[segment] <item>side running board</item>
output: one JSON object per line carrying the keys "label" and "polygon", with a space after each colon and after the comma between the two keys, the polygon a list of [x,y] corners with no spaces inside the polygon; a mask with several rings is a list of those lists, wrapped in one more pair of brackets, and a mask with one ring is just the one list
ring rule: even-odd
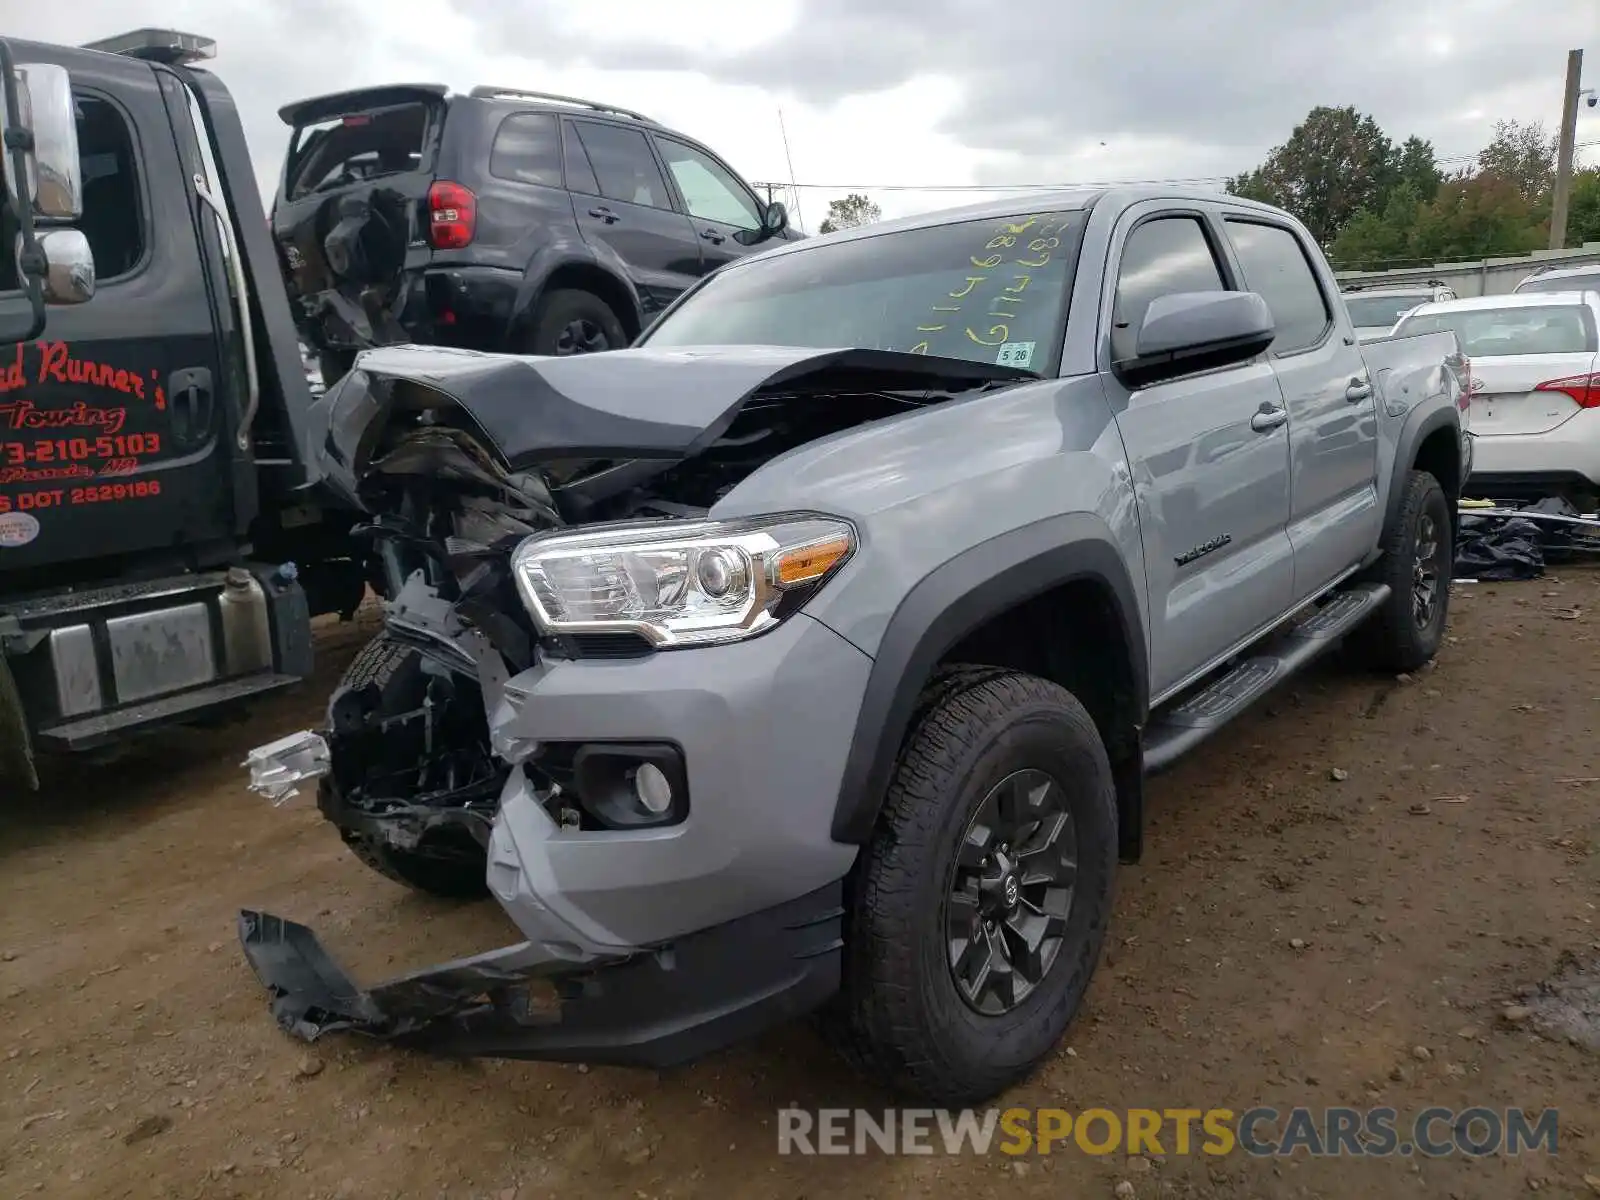
{"label": "side running board", "polygon": [[1263,651],[1239,660],[1156,715],[1145,733],[1144,761],[1147,774],[1154,774],[1166,768],[1336,644],[1387,599],[1392,589],[1383,584],[1363,584],[1337,592],[1301,621],[1261,643]]}

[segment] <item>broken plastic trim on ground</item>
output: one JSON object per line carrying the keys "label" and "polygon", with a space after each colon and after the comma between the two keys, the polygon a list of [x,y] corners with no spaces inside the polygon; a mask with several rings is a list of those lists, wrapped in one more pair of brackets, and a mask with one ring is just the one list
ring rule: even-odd
{"label": "broken plastic trim on ground", "polygon": [[1454,577],[1458,580],[1497,581],[1527,580],[1542,577],[1548,565],[1575,561],[1600,559],[1600,517],[1584,515],[1562,498],[1552,497],[1524,506],[1502,505],[1487,501],[1463,500],[1459,507],[1460,516]]}

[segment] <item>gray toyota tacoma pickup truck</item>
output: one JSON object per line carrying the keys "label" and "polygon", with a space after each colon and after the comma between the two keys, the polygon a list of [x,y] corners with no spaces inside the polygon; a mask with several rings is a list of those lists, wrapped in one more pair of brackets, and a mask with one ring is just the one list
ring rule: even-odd
{"label": "gray toyota tacoma pickup truck", "polygon": [[369,351],[324,399],[313,423],[326,482],[372,517],[366,530],[408,582],[331,700],[324,728],[290,735],[250,755],[251,785],[279,803],[314,779],[320,808],[363,862],[397,880],[441,895],[494,895],[525,940],[365,988],[351,981],[304,925],[253,909],[240,914],[240,939],[283,1027],[309,1039],[340,1028],[452,1053],[669,1066],[811,1010],[848,1057],[895,1089],[951,1106],[982,1101],[1023,1077],[1056,1045],[1080,1004],[1107,932],[1116,864],[1140,854],[1143,782],[1328,648],[1346,641],[1377,669],[1406,672],[1434,656],[1445,630],[1457,492],[1469,466],[1467,365],[1450,333],[1358,343],[1329,268],[1305,229],[1280,210],[1213,193],[1115,190],[1044,195],[875,225],[782,247],[725,268],[683,294],[629,350],[543,359],[402,346]]}

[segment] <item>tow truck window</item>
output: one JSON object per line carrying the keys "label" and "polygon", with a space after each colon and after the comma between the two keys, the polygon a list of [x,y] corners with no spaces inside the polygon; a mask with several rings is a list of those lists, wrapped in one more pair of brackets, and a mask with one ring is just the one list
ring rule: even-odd
{"label": "tow truck window", "polygon": [[83,218],[78,225],[88,242],[94,258],[97,279],[105,283],[133,271],[145,255],[145,227],[131,134],[124,117],[112,103],[93,95],[77,93],[77,129],[83,185]]}
{"label": "tow truck window", "polygon": [[429,110],[426,104],[412,103],[361,113],[351,114],[298,127],[294,133],[285,184],[286,198],[292,200],[352,183],[408,172],[420,168]]}

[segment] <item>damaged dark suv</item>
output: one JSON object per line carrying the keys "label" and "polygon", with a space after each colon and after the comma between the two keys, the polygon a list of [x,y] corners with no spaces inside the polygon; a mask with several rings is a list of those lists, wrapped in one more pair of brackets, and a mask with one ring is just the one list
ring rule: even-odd
{"label": "damaged dark suv", "polygon": [[679,294],[705,274],[775,240],[795,240],[782,203],[768,203],[708,148],[633,111],[548,93],[482,86],[457,96],[440,84],[401,84],[312,98],[282,107],[279,115],[293,130],[272,212],[272,223],[301,336],[316,356],[326,384],[344,374],[360,349],[407,342],[526,354],[565,355],[624,347]]}

